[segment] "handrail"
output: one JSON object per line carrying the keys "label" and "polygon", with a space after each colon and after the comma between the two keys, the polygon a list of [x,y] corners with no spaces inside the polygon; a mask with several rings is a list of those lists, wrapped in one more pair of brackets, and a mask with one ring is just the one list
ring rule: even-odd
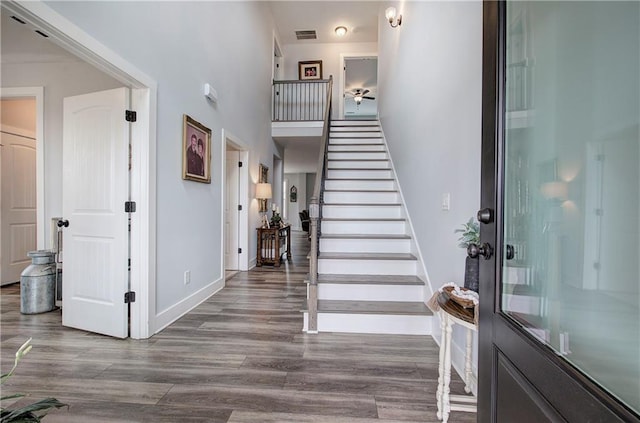
{"label": "handrail", "polygon": [[319,235],[321,232],[321,206],[323,202],[324,184],[325,175],[327,170],[327,159],[328,141],[330,130],[331,106],[332,87],[333,81],[331,76],[329,81],[324,116],[323,133],[322,133],[315,184],[309,207],[311,248],[310,255],[310,276],[307,302],[308,310],[308,325],[307,329],[309,333],[317,333],[317,306],[318,300],[317,289],[318,267]]}

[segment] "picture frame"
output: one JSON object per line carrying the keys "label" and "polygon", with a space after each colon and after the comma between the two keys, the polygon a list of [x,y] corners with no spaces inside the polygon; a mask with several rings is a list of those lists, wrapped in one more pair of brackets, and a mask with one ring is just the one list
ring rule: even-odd
{"label": "picture frame", "polygon": [[290,189],[289,197],[290,195],[289,201],[292,203],[297,202],[297,190],[296,186],[292,186]]}
{"label": "picture frame", "polygon": [[321,80],[323,71],[322,68],[322,60],[314,60],[312,61],[299,61],[299,80]]}
{"label": "picture frame", "polygon": [[[259,172],[258,179],[259,177],[258,183],[268,183],[268,172],[269,168],[266,166],[260,163],[259,166]],[[266,212],[267,210],[267,199],[258,199],[259,205],[259,211],[262,212]]]}
{"label": "picture frame", "polygon": [[187,180],[204,183],[211,183],[211,130],[184,113],[183,118],[182,169],[182,179]]}

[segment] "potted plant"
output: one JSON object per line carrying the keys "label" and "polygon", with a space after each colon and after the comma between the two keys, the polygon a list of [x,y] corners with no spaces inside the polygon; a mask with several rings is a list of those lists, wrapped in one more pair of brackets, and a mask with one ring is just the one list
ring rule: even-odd
{"label": "potted plant", "polygon": [[[466,250],[470,244],[479,244],[479,223],[475,221],[472,216],[461,228],[455,230],[455,233],[459,233],[462,235],[458,239],[459,243],[458,246]],[[465,262],[465,266],[464,287],[472,290],[478,293],[479,287],[479,257],[473,258],[467,256]]]}

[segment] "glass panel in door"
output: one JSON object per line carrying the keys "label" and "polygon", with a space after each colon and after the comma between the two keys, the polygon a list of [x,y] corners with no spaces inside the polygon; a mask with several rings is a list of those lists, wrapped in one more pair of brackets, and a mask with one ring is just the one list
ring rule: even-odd
{"label": "glass panel in door", "polygon": [[632,409],[640,414],[640,147],[640,2],[507,2],[506,79],[505,105],[504,228],[505,255],[502,265],[501,310],[527,331]]}

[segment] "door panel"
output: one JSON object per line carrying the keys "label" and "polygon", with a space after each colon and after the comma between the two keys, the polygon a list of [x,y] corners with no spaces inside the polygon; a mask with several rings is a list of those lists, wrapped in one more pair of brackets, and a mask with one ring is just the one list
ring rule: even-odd
{"label": "door panel", "polygon": [[481,225],[481,242],[495,245],[495,256],[481,262],[481,296],[479,363],[479,421],[545,421],[594,422],[639,421],[640,403],[640,307],[638,258],[640,254],[640,138],[639,129],[640,103],[640,3],[566,2],[484,2],[483,142],[481,207],[494,209],[495,221]]}
{"label": "door panel", "polygon": [[124,302],[124,295],[128,287],[128,215],[124,211],[124,203],[129,199],[128,165],[129,139],[129,128],[124,116],[129,103],[129,90],[125,88],[105,91],[72,97],[64,98],[63,179],[63,214],[70,224],[64,231],[63,325],[122,338],[126,337],[128,332],[128,308]]}
{"label": "door panel", "polygon": [[3,131],[0,135],[2,176],[1,180],[2,198],[1,225],[2,241],[1,285],[19,281],[21,273],[30,263],[27,253],[36,249],[36,156],[35,139]]}
{"label": "door panel", "polygon": [[239,266],[238,247],[239,243],[238,236],[238,224],[239,184],[239,169],[238,164],[240,160],[240,156],[239,151],[227,151],[226,156],[225,205],[225,270],[238,270]]}

